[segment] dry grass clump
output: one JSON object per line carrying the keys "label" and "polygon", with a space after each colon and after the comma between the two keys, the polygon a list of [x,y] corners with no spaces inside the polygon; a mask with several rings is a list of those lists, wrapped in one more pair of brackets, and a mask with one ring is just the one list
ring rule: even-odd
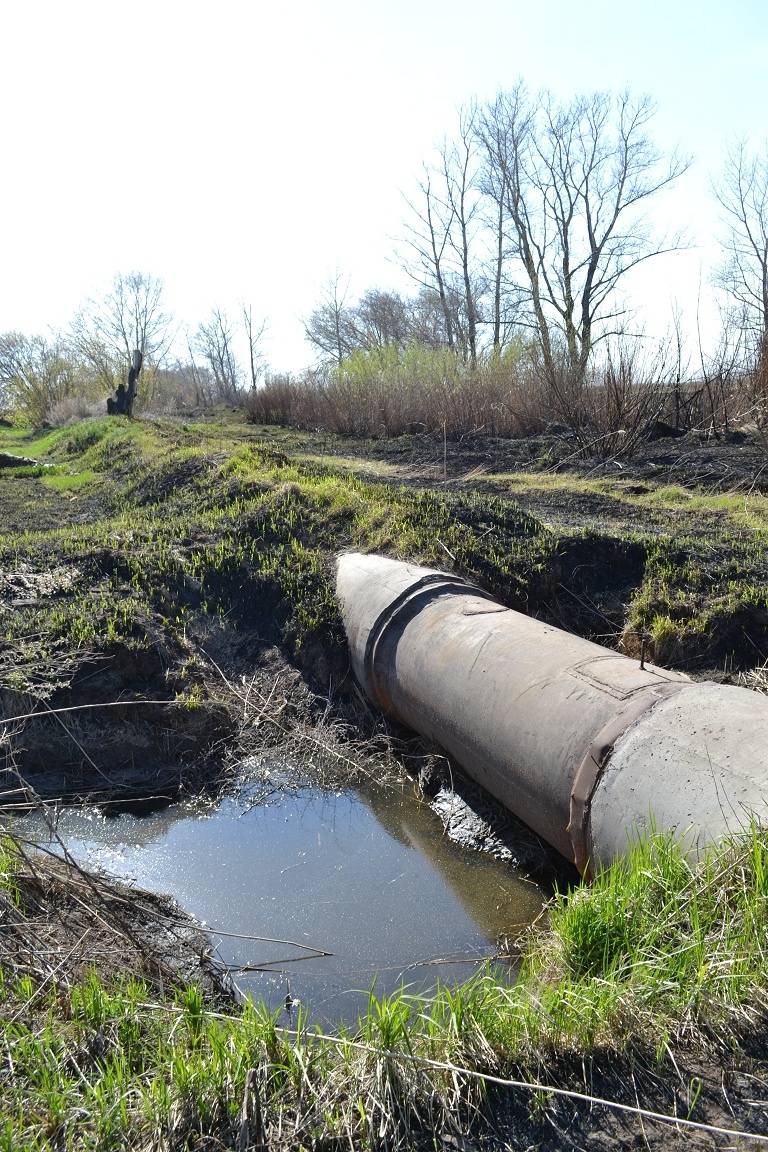
{"label": "dry grass clump", "polygon": [[638,344],[619,344],[584,374],[561,365],[546,373],[535,350],[522,344],[511,347],[503,355],[489,355],[472,368],[447,349],[438,350],[414,344],[404,348],[389,347],[352,353],[339,366],[308,372],[299,377],[275,376],[248,396],[245,406],[251,422],[369,437],[390,437],[414,432],[453,441],[476,436],[514,438],[532,436],[554,427],[574,438],[574,448],[584,455],[602,458],[629,457],[660,422],[681,433],[694,429],[717,435],[746,423],[762,423],[767,418],[765,370],[736,371],[733,366],[709,365],[699,378],[683,379],[679,362],[667,347],[646,355]]}
{"label": "dry grass clump", "polygon": [[376,437],[396,436],[416,432],[457,440],[466,435],[517,436],[540,432],[548,420],[535,374],[512,357],[489,360],[472,371],[449,351],[413,346],[403,350],[391,348],[353,354],[338,369],[307,373],[300,378],[276,377],[248,396],[245,409],[251,422]]}
{"label": "dry grass clump", "polygon": [[101,417],[106,414],[106,402],[104,398],[95,399],[91,396],[80,394],[75,394],[60,399],[51,406],[48,412],[46,424],[53,427],[59,427],[77,422]]}
{"label": "dry grass clump", "polygon": [[[208,937],[167,898],[124,885],[80,868],[66,851],[52,829],[56,851],[44,850],[8,833],[0,846],[0,966],[4,978],[19,981],[35,990],[35,998],[44,987],[71,988],[94,968],[104,981],[119,978],[128,970],[161,992],[197,979],[204,981],[210,993],[221,991],[221,981],[209,959]],[[32,995],[27,1002],[18,1006],[16,1018],[35,1017]]]}
{"label": "dry grass clump", "polygon": [[740,674],[739,681],[743,686],[768,694],[768,660],[766,662]]}

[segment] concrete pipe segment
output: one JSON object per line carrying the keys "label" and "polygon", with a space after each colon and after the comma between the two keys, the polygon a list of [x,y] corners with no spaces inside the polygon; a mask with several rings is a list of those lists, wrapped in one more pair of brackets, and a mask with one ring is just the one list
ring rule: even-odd
{"label": "concrete pipe segment", "polygon": [[768,698],[744,688],[692,682],[682,675],[639,662],[502,606],[482,590],[459,577],[374,555],[344,554],[337,562],[337,588],[355,674],[370,699],[392,717],[439,744],[479,783],[585,873],[625,852],[633,836],[652,827],[683,835],[690,854],[749,823],[751,818],[768,819]]}

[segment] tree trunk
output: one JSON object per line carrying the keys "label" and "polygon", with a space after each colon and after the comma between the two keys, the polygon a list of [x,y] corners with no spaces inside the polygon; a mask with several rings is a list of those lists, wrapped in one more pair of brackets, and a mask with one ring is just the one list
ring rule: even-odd
{"label": "tree trunk", "polygon": [[503,196],[500,195],[498,205],[497,244],[496,264],[494,284],[494,309],[493,332],[493,348],[495,353],[499,354],[501,350],[501,287],[503,260]]}
{"label": "tree trunk", "polygon": [[120,383],[117,388],[115,398],[107,398],[107,410],[109,415],[125,415],[131,418],[136,395],[138,378],[142,368],[143,358],[141,351],[136,348],[133,352],[132,361],[128,374],[127,385]]}

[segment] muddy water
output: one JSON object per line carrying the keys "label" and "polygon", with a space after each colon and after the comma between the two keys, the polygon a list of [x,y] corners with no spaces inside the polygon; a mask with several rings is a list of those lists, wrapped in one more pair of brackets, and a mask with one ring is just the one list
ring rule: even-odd
{"label": "muddy water", "polygon": [[[270,804],[252,804],[247,790],[206,811],[182,803],[143,817],[125,814],[108,818],[92,810],[65,810],[58,819],[58,834],[78,861],[175,897],[181,906],[208,925],[220,957],[229,965],[242,992],[281,1008],[287,995],[300,1000],[315,1021],[356,1020],[374,983],[379,994],[406,984],[414,991],[430,990],[438,979],[455,983],[475,971],[480,958],[495,955],[498,937],[514,938],[540,911],[544,897],[540,889],[505,864],[453,845],[444,835],[441,823],[425,804],[397,790],[368,787],[355,793],[333,794],[316,790],[281,793]],[[34,817],[25,817],[25,831],[44,839],[44,825]],[[248,938],[275,937],[292,945]],[[320,949],[332,955],[314,956],[310,949]]]}

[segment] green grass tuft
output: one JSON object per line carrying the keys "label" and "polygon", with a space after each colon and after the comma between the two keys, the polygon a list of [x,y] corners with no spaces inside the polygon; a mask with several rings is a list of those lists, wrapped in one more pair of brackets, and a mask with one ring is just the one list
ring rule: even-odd
{"label": "green grass tuft", "polygon": [[289,1146],[316,1146],[343,1140],[345,1147],[410,1148],[420,1133],[461,1130],[478,1117],[485,1091],[481,1081],[419,1063],[421,1058],[498,1075],[536,1074],[543,1063],[598,1048],[619,1053],[635,1048],[663,1064],[678,1044],[731,1056],[741,1034],[760,1019],[768,987],[768,831],[752,826],[692,866],[680,844],[668,836],[650,836],[587,887],[554,898],[547,927],[530,929],[519,982],[511,986],[489,971],[456,988],[438,987],[433,996],[411,996],[407,991],[370,1001],[354,1035],[342,1029],[334,1043],[317,1037],[302,1017],[291,1034],[261,1005],[248,1004],[224,1017],[208,1009],[196,985],[163,997],[132,978],[105,985],[93,971],[69,989],[3,973],[6,1010],[0,1028],[13,1075],[0,1076],[0,1141],[15,1149],[41,1149],[53,1142],[70,1149],[237,1147],[243,1099],[256,1092],[267,1135]]}

